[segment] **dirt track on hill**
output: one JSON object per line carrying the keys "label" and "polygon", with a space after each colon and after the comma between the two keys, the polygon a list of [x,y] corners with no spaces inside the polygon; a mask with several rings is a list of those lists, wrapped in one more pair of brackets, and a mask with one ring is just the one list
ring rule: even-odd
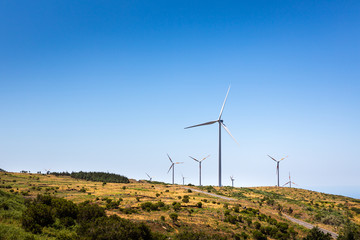
{"label": "dirt track on hill", "polygon": [[[192,190],[193,191],[216,197],[224,200],[233,201],[237,201],[237,199],[232,198],[219,195],[196,189],[187,187],[183,187],[183,188]],[[300,220],[289,216],[285,214],[283,214],[284,217],[288,219],[288,220],[305,227],[309,229],[311,229],[315,227],[315,226],[311,224]],[[338,236],[339,235],[335,233],[325,229],[319,227],[320,230],[326,234],[327,233],[329,233],[335,240]]]}

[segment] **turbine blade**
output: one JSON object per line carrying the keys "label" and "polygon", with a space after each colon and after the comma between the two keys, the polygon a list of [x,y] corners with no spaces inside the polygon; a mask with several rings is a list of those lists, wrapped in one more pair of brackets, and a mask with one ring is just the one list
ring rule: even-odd
{"label": "turbine blade", "polygon": [[240,145],[237,141],[232,135],[226,126],[221,122],[220,122],[223,127],[233,139],[238,145]]}
{"label": "turbine blade", "polygon": [[174,163],[172,163],[167,173],[169,173],[171,169],[174,165]]}
{"label": "turbine blade", "polygon": [[290,183],[291,182],[288,182],[283,185],[282,186],[282,187]]}
{"label": "turbine blade", "polygon": [[185,129],[196,127],[201,126],[214,124],[215,123],[219,121],[217,119],[216,121],[212,121],[200,124],[187,127]]}
{"label": "turbine blade", "polygon": [[189,157],[198,162],[200,161],[190,156]]}
{"label": "turbine blade", "polygon": [[266,155],[269,157],[276,162],[278,161],[269,155]]}
{"label": "turbine blade", "polygon": [[205,156],[202,160],[199,161],[201,162],[205,160],[207,158],[211,156],[209,154],[206,158]]}
{"label": "turbine blade", "polygon": [[173,163],[173,162],[169,155],[167,154],[168,157],[171,162]]}
{"label": "turbine blade", "polygon": [[183,162],[176,162],[173,164],[181,164],[185,162]]}
{"label": "turbine blade", "polygon": [[146,175],[150,178],[152,177],[148,176],[150,175],[146,173]]}
{"label": "turbine blade", "polygon": [[283,160],[289,156],[287,156],[279,160],[279,162]]}
{"label": "turbine blade", "polygon": [[218,120],[220,120],[222,115],[225,104],[227,99],[230,88],[230,86],[229,86],[225,99],[222,106]]}

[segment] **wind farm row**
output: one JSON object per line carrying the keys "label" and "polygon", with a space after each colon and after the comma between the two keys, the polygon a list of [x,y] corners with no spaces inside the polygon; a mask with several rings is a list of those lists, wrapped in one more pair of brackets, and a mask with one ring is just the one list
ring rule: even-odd
{"label": "wind farm row", "polygon": [[[227,132],[238,145],[240,145],[231,133],[227,127],[224,123],[222,116],[224,109],[228,96],[230,90],[230,86],[229,86],[223,103],[220,112],[219,117],[215,120],[190,126],[184,128],[187,129],[218,123],[219,129],[218,144],[219,142],[218,153],[218,186],[221,187],[222,185],[222,158],[221,137],[221,133],[222,127]],[[280,187],[280,170],[279,166],[281,161],[288,157],[284,157],[279,160],[277,160],[269,155],[268,155],[272,160],[276,162],[277,186]],[[175,172],[175,166],[179,164],[183,164],[185,162],[174,162],[167,153],[167,156],[171,163],[168,173],[172,170],[172,184],[174,184]],[[202,162],[210,156],[210,155],[201,159],[197,159],[189,155],[190,158],[199,163],[199,186],[202,186],[201,179],[201,167]],[[282,186],[289,185],[291,188],[291,184],[296,184],[291,181],[290,172],[289,175],[289,181]],[[235,180],[234,176],[230,176],[232,186],[234,186],[234,182]],[[183,186],[185,182],[185,177],[182,175]],[[146,173],[151,182],[152,178],[148,173]]]}

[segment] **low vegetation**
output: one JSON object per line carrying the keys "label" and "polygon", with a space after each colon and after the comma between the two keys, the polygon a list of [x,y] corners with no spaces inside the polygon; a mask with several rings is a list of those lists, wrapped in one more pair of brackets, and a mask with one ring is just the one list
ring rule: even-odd
{"label": "low vegetation", "polygon": [[129,183],[129,179],[127,177],[120,175],[112,173],[98,172],[85,172],[79,171],[81,172],[70,172],[72,173],[64,172],[53,172],[50,174],[57,176],[69,176],[76,179],[81,179],[89,181],[103,182],[105,183],[109,182],[110,183]]}
{"label": "low vegetation", "polygon": [[327,235],[314,229],[310,231],[287,220],[283,215],[286,214],[339,233],[339,240],[360,239],[358,208],[360,210],[360,202],[355,199],[319,193],[300,189],[280,188],[236,188],[226,187],[220,188],[211,186],[201,187],[204,191],[239,199],[235,201],[224,200],[186,189],[179,185],[156,184],[152,182],[131,180],[127,183],[98,182],[72,178],[68,175],[47,175],[23,173],[0,173],[0,239],[192,239],[328,239]]}

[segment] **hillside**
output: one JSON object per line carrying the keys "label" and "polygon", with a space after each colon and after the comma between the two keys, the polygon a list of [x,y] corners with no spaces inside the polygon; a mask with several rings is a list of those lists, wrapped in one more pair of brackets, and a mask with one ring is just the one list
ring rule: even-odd
{"label": "hillside", "polygon": [[[206,191],[202,193],[196,192],[179,185],[170,185],[162,183],[130,180],[130,183],[111,183],[95,182],[72,178],[68,176],[60,176],[22,173],[1,173],[0,175],[0,190],[4,191],[0,211],[1,220],[0,227],[0,235],[8,230],[23,233],[24,238],[30,234],[21,228],[21,213],[26,208],[24,202],[34,199],[38,194],[47,195],[70,200],[77,204],[86,201],[97,204],[106,209],[106,215],[115,215],[133,222],[144,223],[154,232],[162,236],[180,239],[192,232],[196,232],[205,236],[234,239],[301,239],[308,234],[309,230],[288,220],[286,215],[340,234],[343,228],[352,224],[360,225],[360,200],[346,197],[293,188],[259,187],[250,188],[214,187],[210,186],[200,187],[191,186],[192,189]],[[58,229],[50,226],[40,234],[34,234],[35,239],[56,239]],[[204,193],[210,193],[232,198],[236,200],[228,200],[209,195]],[[60,230],[71,236],[75,230],[70,228]],[[10,215],[9,210],[13,210]]]}

